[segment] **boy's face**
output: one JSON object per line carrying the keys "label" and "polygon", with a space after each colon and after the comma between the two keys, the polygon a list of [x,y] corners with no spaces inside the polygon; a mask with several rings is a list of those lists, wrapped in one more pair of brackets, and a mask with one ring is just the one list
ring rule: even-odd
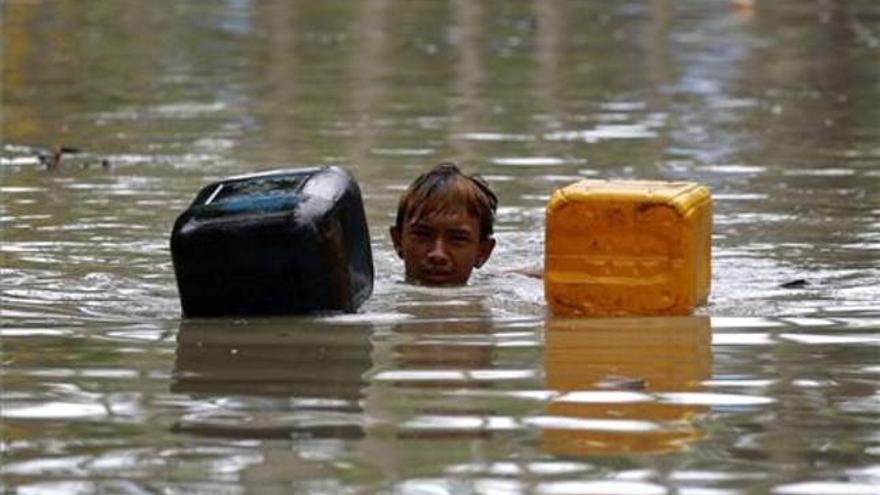
{"label": "boy's face", "polygon": [[468,213],[464,207],[454,211],[422,216],[414,219],[407,218],[402,228],[391,226],[391,234],[395,249],[405,263],[406,278],[408,282],[434,286],[445,285],[465,285],[473,269],[481,266],[489,258],[496,241],[492,238],[481,239],[479,220]]}

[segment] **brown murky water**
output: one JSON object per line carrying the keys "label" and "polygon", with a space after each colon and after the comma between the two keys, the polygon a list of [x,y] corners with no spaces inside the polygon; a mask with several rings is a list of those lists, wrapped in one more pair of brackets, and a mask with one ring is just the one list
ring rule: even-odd
{"label": "brown murky water", "polygon": [[[177,1],[9,0],[3,4],[2,195],[2,492],[23,494],[264,493],[686,494],[880,494],[880,201],[880,5],[872,0],[532,1]],[[318,164],[340,164],[355,173],[364,191],[378,273],[374,295],[358,314],[320,318],[181,321],[168,247],[171,224],[202,184],[227,174]],[[552,189],[584,177],[692,179],[710,185],[716,202],[713,290],[709,306],[691,318],[567,320],[546,316],[540,283],[509,271],[541,262],[544,204]],[[486,176],[501,196],[496,255],[468,288],[436,290],[406,286],[386,235],[399,192],[420,170],[449,157]],[[51,171],[38,155],[60,145],[79,149]]]}

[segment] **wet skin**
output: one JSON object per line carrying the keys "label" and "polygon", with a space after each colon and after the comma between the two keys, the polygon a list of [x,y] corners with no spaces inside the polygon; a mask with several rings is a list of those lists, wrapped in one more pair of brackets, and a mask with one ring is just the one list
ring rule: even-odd
{"label": "wet skin", "polygon": [[434,286],[465,285],[473,269],[482,266],[488,259],[496,242],[491,236],[481,240],[479,220],[463,209],[457,211],[411,219],[400,229],[395,226],[391,227],[391,236],[397,254],[404,260],[407,282]]}

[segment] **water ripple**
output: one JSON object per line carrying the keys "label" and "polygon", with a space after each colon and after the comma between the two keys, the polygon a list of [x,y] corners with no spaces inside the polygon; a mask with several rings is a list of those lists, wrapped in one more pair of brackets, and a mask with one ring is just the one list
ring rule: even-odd
{"label": "water ripple", "polygon": [[669,493],[667,489],[660,485],[644,482],[618,481],[612,480],[608,481],[565,481],[543,482],[537,485],[535,493],[543,495],[664,495]]}

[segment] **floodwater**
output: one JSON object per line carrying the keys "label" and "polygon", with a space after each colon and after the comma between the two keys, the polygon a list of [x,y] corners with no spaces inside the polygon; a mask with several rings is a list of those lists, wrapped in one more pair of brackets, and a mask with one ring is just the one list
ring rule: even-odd
{"label": "floodwater", "polygon": [[[880,494],[880,4],[873,0],[432,1],[200,1],[8,0],[2,4],[2,383],[0,492],[14,494],[249,494],[253,493],[825,495]],[[167,243],[173,222],[204,183],[230,174],[321,164],[343,165],[357,177],[364,193],[377,270],[375,294],[356,315],[182,321]],[[585,177],[686,179],[708,184],[716,202],[711,303],[690,318],[564,320],[546,315],[540,282],[510,272],[542,261],[544,203],[555,188]],[[496,254],[467,288],[439,290],[406,286],[386,234],[399,193],[419,172],[446,158],[484,175],[500,195]],[[77,149],[51,169],[37,156],[59,145]]]}

